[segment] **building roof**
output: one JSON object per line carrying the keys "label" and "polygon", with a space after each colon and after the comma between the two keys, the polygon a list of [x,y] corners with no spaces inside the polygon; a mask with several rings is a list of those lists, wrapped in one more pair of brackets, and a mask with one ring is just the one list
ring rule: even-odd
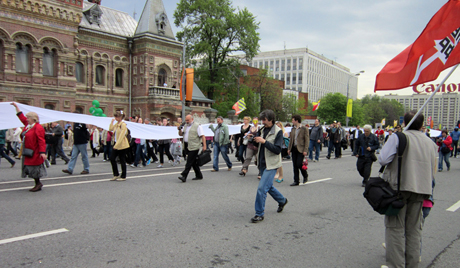
{"label": "building roof", "polygon": [[[85,1],[83,3],[83,10],[82,8],[83,15],[82,19],[80,23],[80,27],[120,36],[125,37],[131,37],[134,35],[137,25],[137,21],[132,17],[128,13],[116,10],[93,3]],[[103,13],[100,17],[99,24],[96,22],[89,22],[87,14],[92,10],[96,10],[98,9]]]}
{"label": "building roof", "polygon": [[213,103],[214,103],[214,100],[209,99],[206,97],[204,95],[200,89],[196,84],[194,81],[193,88],[192,101],[202,102]]}
{"label": "building roof", "polygon": [[147,0],[143,10],[137,27],[135,31],[135,36],[138,36],[146,34],[151,34],[175,40],[175,38],[164,7],[162,0]]}

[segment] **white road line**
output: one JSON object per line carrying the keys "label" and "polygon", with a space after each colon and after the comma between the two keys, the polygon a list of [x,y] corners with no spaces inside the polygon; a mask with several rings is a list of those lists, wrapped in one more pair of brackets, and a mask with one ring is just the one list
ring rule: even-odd
{"label": "white road line", "polygon": [[301,185],[303,185],[317,183],[326,181],[331,180],[333,179],[331,178],[323,178],[325,179],[321,179],[307,182],[307,183]]}
{"label": "white road line", "polygon": [[460,208],[460,201],[459,201],[447,209],[447,211],[454,212],[458,209]]}
{"label": "white road line", "polygon": [[68,230],[64,228],[62,228],[60,229],[33,234],[23,236],[12,238],[0,240],[0,245],[23,240],[45,236],[55,234],[66,232],[68,232]]}

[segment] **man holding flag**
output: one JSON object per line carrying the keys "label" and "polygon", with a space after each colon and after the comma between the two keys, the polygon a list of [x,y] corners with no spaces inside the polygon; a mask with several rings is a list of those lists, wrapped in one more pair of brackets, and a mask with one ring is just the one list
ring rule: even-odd
{"label": "man holding flag", "polygon": [[[422,213],[421,212],[423,200],[432,193],[432,182],[434,178],[436,158],[436,148],[433,144],[420,130],[423,125],[423,115],[418,116],[422,110],[444,83],[460,62],[460,50],[457,46],[460,40],[460,0],[450,0],[434,15],[421,34],[411,45],[389,62],[385,66],[377,76],[374,91],[383,90],[395,90],[435,80],[443,70],[456,65],[439,85],[432,95],[417,113],[410,112],[405,115],[404,122],[408,131],[404,131],[408,140],[402,162],[401,187],[401,193],[404,199],[405,205],[396,216],[385,216],[386,262],[382,267],[418,267],[419,263]],[[390,137],[379,155],[379,161],[381,165],[388,165],[384,173],[384,179],[390,181],[390,185],[395,188],[395,175],[387,176],[392,169],[397,170],[397,168],[392,168],[397,150],[398,143],[396,138]],[[411,147],[411,143],[417,145]]]}

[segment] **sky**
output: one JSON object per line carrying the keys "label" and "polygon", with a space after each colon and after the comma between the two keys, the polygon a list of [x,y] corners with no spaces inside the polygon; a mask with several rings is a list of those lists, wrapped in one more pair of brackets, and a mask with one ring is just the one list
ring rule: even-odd
{"label": "sky", "polygon": [[[365,0],[329,1],[307,0],[233,0],[233,8],[247,8],[256,18],[260,25],[260,51],[282,50],[284,46],[288,49],[307,47],[316,52],[349,68],[351,72],[366,71],[359,76],[358,93],[358,99],[367,94],[373,94],[376,75],[388,62],[416,40],[431,18],[447,1],[419,0],[385,0],[373,1]],[[102,0],[102,5],[118,10],[126,12],[133,16],[134,10],[137,14],[135,20],[139,19],[145,4],[146,0]],[[163,0],[169,21],[173,27],[173,33],[177,32],[174,22],[173,14],[179,0]],[[412,87],[396,91],[379,91],[378,95],[392,94],[409,95],[413,93]],[[460,70],[457,70],[445,83],[460,83]],[[447,75],[448,69],[442,73],[437,80],[426,84],[437,84]]]}

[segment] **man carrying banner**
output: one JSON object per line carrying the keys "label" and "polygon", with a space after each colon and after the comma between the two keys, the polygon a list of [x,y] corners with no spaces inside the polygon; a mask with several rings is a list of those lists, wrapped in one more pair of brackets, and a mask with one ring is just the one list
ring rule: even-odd
{"label": "man carrying banner", "polygon": [[197,123],[193,121],[192,115],[187,115],[185,118],[185,126],[178,126],[179,134],[181,136],[183,136],[185,154],[188,155],[186,162],[185,169],[178,178],[185,183],[189,172],[193,168],[196,177],[191,180],[199,180],[204,179],[199,167],[196,162],[196,158],[198,155],[198,153],[201,146],[203,151],[207,150],[206,149],[206,141],[202,127]]}

